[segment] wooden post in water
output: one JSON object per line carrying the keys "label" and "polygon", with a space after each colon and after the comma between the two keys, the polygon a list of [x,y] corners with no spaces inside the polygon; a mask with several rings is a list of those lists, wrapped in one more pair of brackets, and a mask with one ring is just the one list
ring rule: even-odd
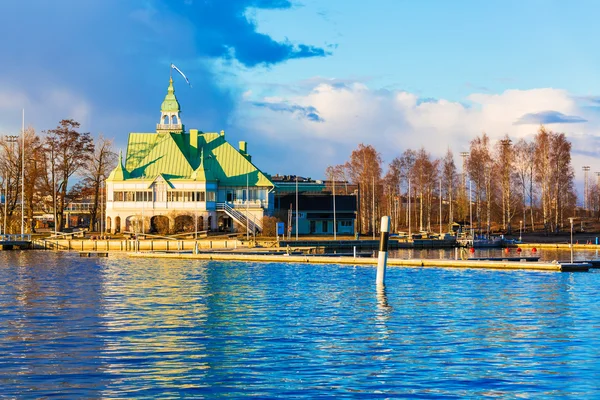
{"label": "wooden post in water", "polygon": [[390,217],[385,215],[381,220],[380,237],[377,272],[376,279],[376,285],[383,285],[385,280],[385,276],[387,260],[388,244],[389,239]]}

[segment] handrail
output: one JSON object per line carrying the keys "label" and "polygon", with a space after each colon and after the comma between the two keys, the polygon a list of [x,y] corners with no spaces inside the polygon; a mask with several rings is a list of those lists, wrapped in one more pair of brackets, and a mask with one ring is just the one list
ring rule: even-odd
{"label": "handrail", "polygon": [[217,203],[216,206],[217,210],[221,210],[224,211],[242,225],[246,225],[248,232],[254,232],[258,227],[258,230],[262,231],[262,226],[257,223],[249,218],[246,214],[240,211],[242,209],[237,209],[230,206],[226,203],[222,202],[223,203]]}
{"label": "handrail", "polygon": [[82,235],[84,236],[86,231],[81,230],[83,231],[65,232],[54,232],[54,234],[44,239],[47,240],[63,239],[67,237],[72,237],[78,235]]}

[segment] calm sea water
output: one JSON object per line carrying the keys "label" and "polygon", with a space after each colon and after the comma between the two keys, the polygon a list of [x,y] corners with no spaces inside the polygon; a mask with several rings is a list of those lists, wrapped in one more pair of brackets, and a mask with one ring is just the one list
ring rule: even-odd
{"label": "calm sea water", "polygon": [[600,309],[598,302],[599,272],[568,274],[518,271],[388,268],[385,290],[375,290],[375,268],[354,266],[135,260],[113,255],[106,259],[81,259],[75,254],[44,252],[0,252],[0,398],[132,398],[305,397],[388,398],[411,397],[448,398],[479,398],[486,396],[544,398],[553,397],[600,398]]}

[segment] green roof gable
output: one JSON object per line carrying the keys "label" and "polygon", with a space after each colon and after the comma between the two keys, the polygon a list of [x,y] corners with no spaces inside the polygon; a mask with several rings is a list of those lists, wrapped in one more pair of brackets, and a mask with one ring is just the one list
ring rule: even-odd
{"label": "green roof gable", "polygon": [[244,186],[248,183],[253,186],[273,186],[272,182],[242,154],[227,142],[223,134],[215,133],[202,133],[192,129],[191,132],[181,134],[175,133],[131,133],[129,137],[125,170],[129,172],[131,178],[154,177],[161,174],[168,180],[176,179],[202,181],[216,181],[221,186]]}
{"label": "green roof gable", "polygon": [[122,158],[122,152],[119,153],[119,158],[117,166],[112,170],[107,179],[109,181],[122,181],[130,178],[130,175],[128,171],[123,167]]}

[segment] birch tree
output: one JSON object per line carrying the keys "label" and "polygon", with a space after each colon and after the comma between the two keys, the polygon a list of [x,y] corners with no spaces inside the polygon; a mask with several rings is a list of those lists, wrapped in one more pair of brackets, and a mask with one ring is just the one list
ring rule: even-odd
{"label": "birch tree", "polygon": [[372,145],[365,145],[361,143],[356,150],[351,153],[350,160],[344,165],[352,182],[359,185],[360,195],[360,203],[359,207],[360,217],[360,229],[362,233],[373,232],[376,230],[378,188],[380,184],[382,170],[381,166],[382,162],[381,156]]}

